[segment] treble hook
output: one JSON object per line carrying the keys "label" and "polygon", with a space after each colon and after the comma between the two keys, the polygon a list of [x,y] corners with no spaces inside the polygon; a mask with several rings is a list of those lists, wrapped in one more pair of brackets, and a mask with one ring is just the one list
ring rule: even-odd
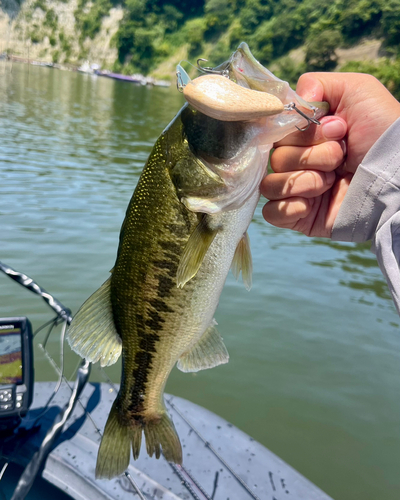
{"label": "treble hook", "polygon": [[181,93],[182,93],[185,86],[184,82],[183,81],[182,75],[181,75],[180,71],[177,71],[176,74],[177,79],[176,84],[177,90]]}
{"label": "treble hook", "polygon": [[229,78],[229,71],[225,69],[225,70],[220,71],[215,69],[211,67],[204,67],[200,65],[200,61],[207,62],[208,62],[208,60],[203,58],[199,58],[198,60],[197,58],[197,67],[201,72],[206,73],[220,75]]}
{"label": "treble hook", "polygon": [[308,123],[306,127],[302,129],[296,126],[296,128],[300,131],[304,132],[308,130],[311,124],[321,125],[321,123],[315,118],[317,109],[313,106],[311,106],[311,110],[312,109],[314,113],[313,117],[309,117],[298,108],[296,106],[294,102],[292,102],[284,106],[284,110],[289,111],[295,110],[296,112],[306,119]]}

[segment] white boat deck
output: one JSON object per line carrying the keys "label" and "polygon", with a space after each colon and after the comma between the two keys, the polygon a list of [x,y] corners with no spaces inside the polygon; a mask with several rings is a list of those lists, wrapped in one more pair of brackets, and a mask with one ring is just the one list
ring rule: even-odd
{"label": "white boat deck", "polygon": [[[158,460],[147,456],[143,438],[141,454],[137,461],[131,460],[128,472],[135,485],[124,475],[112,480],[95,480],[94,473],[100,435],[95,426],[103,430],[111,405],[116,395],[114,390],[107,384],[90,384],[86,386],[80,399],[83,407],[78,403],[56,445],[47,460],[42,473],[43,477],[76,500],[146,499],[161,500],[249,500],[253,499],[268,500],[332,500],[330,497],[267,449],[231,424],[209,411],[182,398],[166,395],[167,407],[173,419],[183,447],[183,467],[170,464],[162,457]],[[64,383],[52,403],[52,407],[43,418],[41,430],[19,445],[20,464],[26,465],[61,407],[65,404],[71,394],[69,388]],[[54,387],[55,382],[40,382],[35,384],[35,395],[30,414],[32,418],[46,402]]]}

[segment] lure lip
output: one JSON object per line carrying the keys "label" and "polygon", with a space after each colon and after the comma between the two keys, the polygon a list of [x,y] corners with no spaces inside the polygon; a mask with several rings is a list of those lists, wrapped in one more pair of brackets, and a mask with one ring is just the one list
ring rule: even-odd
{"label": "lure lip", "polygon": [[[266,68],[255,58],[246,42],[241,42],[240,44],[229,60],[230,70],[230,77],[232,74],[237,84],[251,88],[249,89],[273,93],[282,100],[290,87],[288,83],[278,78]],[[271,92],[270,87],[276,87],[278,92]]]}
{"label": "lure lip", "polygon": [[239,64],[244,62],[248,64],[254,70],[261,73],[264,78],[267,77],[273,80],[278,81],[283,81],[276,77],[255,58],[246,42],[241,42],[236,50],[232,55],[230,61],[235,72],[239,71],[244,74],[244,70],[239,69]]}

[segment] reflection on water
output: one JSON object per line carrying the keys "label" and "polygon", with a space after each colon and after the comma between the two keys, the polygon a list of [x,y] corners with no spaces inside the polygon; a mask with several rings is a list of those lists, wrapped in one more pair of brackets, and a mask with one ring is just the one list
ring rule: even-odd
{"label": "reflection on water", "polygon": [[[330,247],[342,252],[342,257],[332,260],[323,260],[309,263],[316,266],[337,268],[338,266],[346,273],[347,279],[342,279],[338,282],[342,285],[365,292],[366,296],[371,293],[380,298],[391,300],[391,296],[385,280],[378,270],[378,276],[373,275],[369,272],[370,268],[379,269],[377,261],[375,257],[370,250],[371,245],[370,242],[354,245],[325,241],[321,239],[316,239],[313,244],[318,245],[329,245]],[[369,302],[365,297],[360,297],[359,301]],[[368,302],[372,305],[374,303]]]}
{"label": "reflection on water", "polygon": [[[338,278],[337,284],[364,292],[357,300],[374,305],[367,298],[371,293],[382,299],[391,300],[391,296],[385,280],[379,269],[375,256],[370,252],[371,242],[360,243],[356,244],[343,242],[333,242],[327,239],[319,238],[308,239],[299,235],[298,240],[288,242],[284,240],[277,239],[273,245],[274,250],[278,250],[283,246],[290,245],[291,248],[298,247],[305,248],[321,246],[331,250],[335,250],[332,257],[327,259],[322,259],[319,251],[317,260],[307,260],[310,265],[324,268],[341,269],[344,274],[337,274]],[[261,229],[261,234],[268,235],[262,218],[256,216],[253,222],[259,225]]]}
{"label": "reflection on water", "polygon": [[[334,243],[274,228],[261,219],[261,202],[249,231],[254,262],[253,289],[249,292],[229,274],[215,317],[230,354],[229,364],[192,375],[173,370],[166,390],[209,408],[234,423],[273,450],[336,499],[398,500],[400,451],[400,351],[399,320],[376,261],[366,245]],[[75,312],[83,302],[106,278],[115,261],[119,231],[129,199],[154,141],[182,104],[182,96],[174,89],[150,88],[46,68],[30,67],[14,64],[12,71],[0,72],[0,260],[28,274]],[[0,313],[4,316],[27,315],[36,328],[52,316],[44,302],[0,275]],[[56,380],[56,374],[40,350],[35,351],[35,375],[38,380]],[[66,348],[66,376],[70,376],[77,366],[78,358]],[[49,350],[58,361],[59,345],[57,336],[49,338]],[[119,380],[120,363],[107,370],[112,380]],[[93,369],[94,380],[104,380],[104,376]]]}

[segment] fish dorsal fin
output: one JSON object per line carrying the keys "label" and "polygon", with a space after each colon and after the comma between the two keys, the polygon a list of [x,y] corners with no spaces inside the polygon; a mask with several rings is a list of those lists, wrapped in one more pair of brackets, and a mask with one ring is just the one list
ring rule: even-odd
{"label": "fish dorsal fin", "polygon": [[183,251],[177,271],[177,287],[182,288],[191,279],[196,275],[204,258],[207,251],[215,237],[218,231],[218,228],[210,228],[207,224],[207,216],[204,216],[191,235]]}
{"label": "fish dorsal fin", "polygon": [[215,327],[216,323],[215,319],[213,319],[212,323],[199,340],[199,342],[194,345],[191,350],[182,355],[177,364],[178,369],[184,372],[195,372],[227,363],[229,360],[229,354],[218,331]]}
{"label": "fish dorsal fin", "polygon": [[122,342],[114,323],[111,305],[110,294],[110,285],[111,279],[109,277],[99,289],[90,296],[75,315],[67,333],[67,338],[70,345],[73,350],[82,357],[93,363],[99,361],[102,367],[114,364],[118,359],[121,353],[122,346]]}
{"label": "fish dorsal fin", "polygon": [[243,282],[247,290],[250,290],[252,283],[252,270],[253,270],[249,236],[248,236],[247,231],[243,236],[239,242],[235,252],[231,267],[233,275],[237,280],[239,277],[241,271],[242,275]]}

